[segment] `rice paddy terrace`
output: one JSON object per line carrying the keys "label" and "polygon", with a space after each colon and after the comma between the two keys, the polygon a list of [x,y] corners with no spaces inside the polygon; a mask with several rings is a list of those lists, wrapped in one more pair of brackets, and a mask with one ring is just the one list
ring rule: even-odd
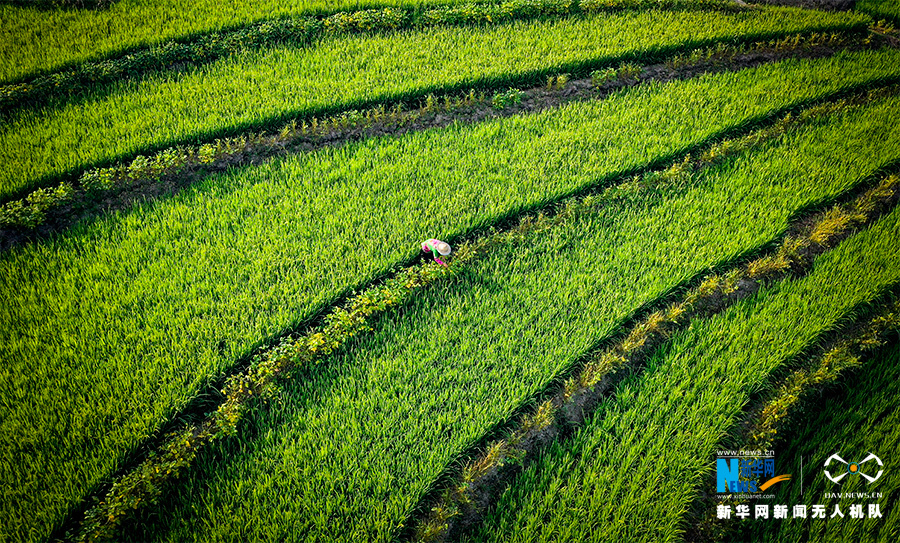
{"label": "rice paddy terrace", "polygon": [[[900,12],[896,0],[776,5],[717,0],[291,1],[15,0],[0,7],[0,541],[558,542],[900,541],[900,432],[897,428],[900,303]],[[433,237],[453,248],[437,261],[421,247]]]}

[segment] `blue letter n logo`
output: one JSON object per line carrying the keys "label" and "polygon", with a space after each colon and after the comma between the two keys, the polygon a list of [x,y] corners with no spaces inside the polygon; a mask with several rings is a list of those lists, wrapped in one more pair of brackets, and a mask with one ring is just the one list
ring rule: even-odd
{"label": "blue letter n logo", "polygon": [[739,481],[738,463],[738,459],[732,459],[728,460],[720,458],[717,461],[717,493],[725,493],[729,492],[729,481]]}

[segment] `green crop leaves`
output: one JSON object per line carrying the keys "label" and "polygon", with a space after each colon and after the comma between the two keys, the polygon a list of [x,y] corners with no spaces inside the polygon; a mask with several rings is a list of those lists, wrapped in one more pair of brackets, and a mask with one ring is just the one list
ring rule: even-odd
{"label": "green crop leaves", "polygon": [[592,85],[599,86],[607,82],[614,80],[617,76],[617,72],[615,68],[610,67],[600,70],[596,70],[591,72]]}
{"label": "green crop leaves", "polygon": [[[76,93],[119,78],[135,76],[148,71],[177,67],[179,63],[199,64],[252,48],[287,43],[306,45],[319,36],[354,33],[385,31],[451,24],[496,24],[539,17],[556,17],[574,13],[643,7],[616,0],[607,6],[596,5],[580,9],[569,0],[508,0],[502,3],[472,3],[451,7],[440,6],[422,10],[406,10],[398,7],[339,12],[321,19],[310,17],[276,19],[254,24],[240,29],[201,35],[185,42],[172,41],[154,45],[117,58],[85,63],[76,67],[0,87],[0,109],[13,108],[25,104],[32,106],[43,103],[53,97],[73,97]],[[697,0],[679,1],[653,7],[674,7],[682,4],[699,8]],[[718,0],[704,5],[736,9],[734,5]]]}
{"label": "green crop leaves", "polygon": [[522,19],[538,17],[562,16],[576,11],[576,4],[570,0],[507,0],[501,3],[494,4],[488,3],[470,3],[432,8],[425,11],[417,21],[419,25],[454,24],[480,24],[504,22],[516,19]]}
{"label": "green crop leaves", "polygon": [[[237,31],[244,34],[275,28],[285,24],[305,23],[313,17],[297,17],[338,10],[357,10],[361,7],[415,7],[419,2],[403,0],[375,2],[307,0],[291,0],[287,2],[268,0],[251,4],[202,0],[189,5],[171,0],[144,2],[137,0],[117,0],[109,10],[81,12],[54,12],[10,6],[0,6],[0,14],[8,24],[8,34],[0,47],[3,68],[0,76],[2,80],[17,79],[26,75],[126,51],[143,55],[143,51],[133,51],[137,47],[156,48],[181,47],[178,42],[158,43],[162,41],[202,35],[189,44],[204,42],[216,47],[229,38],[215,31],[249,25]],[[110,62],[118,59],[98,61],[97,66]]]}
{"label": "green crop leaves", "polygon": [[[309,48],[275,47],[230,57],[178,76],[159,74],[140,81],[122,81],[113,92],[43,110],[18,112],[0,130],[0,158],[6,166],[0,173],[0,198],[6,199],[57,178],[128,157],[153,154],[151,150],[183,143],[204,142],[258,129],[281,127],[288,117],[304,122],[324,111],[359,109],[380,103],[424,95],[436,88],[470,88],[486,82],[499,87],[505,79],[526,77],[564,66],[603,65],[622,57],[631,57],[650,51],[739,36],[788,32],[825,27],[833,30],[857,26],[860,20],[850,15],[763,8],[737,15],[717,12],[686,13],[653,11],[550,21],[520,22],[481,28],[444,27],[392,36],[377,35],[335,36]],[[404,53],[411,50],[418,51],[415,57]]]}
{"label": "green crop leaves", "polygon": [[778,429],[786,426],[790,417],[797,416],[800,406],[826,387],[833,384],[848,370],[859,367],[867,355],[885,344],[887,333],[900,328],[900,304],[895,303],[859,329],[852,331],[851,335],[815,359],[806,367],[796,370],[774,387],[747,431],[748,439],[748,450],[767,450],[773,447],[778,436]]}
{"label": "green crop leaves", "polygon": [[415,291],[453,275],[466,260],[465,251],[462,258],[453,258],[453,268],[428,263],[403,269],[383,283],[349,300],[344,306],[336,308],[324,317],[324,325],[297,339],[288,339],[256,356],[248,371],[228,378],[221,392],[225,399],[207,419],[168,436],[161,448],[116,482],[101,501],[86,512],[75,539],[87,542],[105,541],[114,537],[120,524],[139,509],[158,502],[163,489],[174,482],[185,468],[193,462],[199,450],[214,440],[236,435],[239,424],[257,400],[270,400],[276,396],[281,381],[290,377],[290,372],[299,367],[307,367],[325,358],[362,331],[371,331],[369,323],[371,319],[409,299]]}
{"label": "green crop leaves", "polygon": [[[796,474],[809,467],[818,466],[838,450],[842,455],[853,456],[867,450],[880,456],[888,467],[888,458],[900,445],[900,413],[896,408],[896,399],[900,394],[900,344],[896,331],[884,337],[888,343],[872,356],[867,353],[862,367],[851,369],[839,379],[840,387],[834,393],[812,394],[798,414],[795,423],[787,425],[790,433],[777,449],[779,472]],[[875,486],[860,478],[846,478],[838,489],[824,476],[806,478],[803,484],[778,485],[774,487],[774,503],[805,504],[809,508],[820,500],[823,493],[836,493],[838,498],[829,505],[830,509],[837,505],[846,515],[852,505],[860,503],[859,493],[879,492],[883,497],[869,503],[880,503],[884,519],[837,522],[827,528],[810,523],[790,522],[781,524],[759,523],[741,535],[757,541],[791,541],[803,538],[813,541],[888,541],[893,537],[890,510],[883,505],[900,491],[900,479],[887,468]]]}
{"label": "green crop leaves", "polygon": [[[571,441],[554,448],[507,491],[477,538],[500,541],[569,541],[587,537],[590,524],[579,521],[587,515],[601,515],[609,520],[602,530],[589,533],[596,540],[658,541],[663,533],[678,533],[681,514],[707,479],[708,466],[697,465],[697,457],[710,458],[722,434],[741,416],[740,408],[750,392],[764,380],[770,371],[816,341],[817,337],[837,324],[856,304],[871,301],[898,280],[895,243],[900,209],[820,258],[810,275],[801,280],[781,284],[675,336],[671,347],[660,349],[649,363],[650,374],[624,383],[617,399],[608,403]],[[613,468],[624,464],[654,480],[689,480],[695,483],[665,497],[633,491],[626,474]],[[539,507],[544,516],[541,525],[531,522]],[[792,390],[786,390],[781,402],[793,403]],[[829,378],[816,373],[806,376],[814,382]],[[641,520],[642,532],[631,529],[636,518]],[[598,494],[609,498],[600,504],[590,499]],[[652,433],[634,432],[633,428],[652,428]],[[761,428],[763,443],[772,435]],[[843,365],[853,367],[853,357],[847,357]],[[772,417],[780,407],[772,405]],[[628,522],[618,520],[627,514]]]}
{"label": "green crop leaves", "polygon": [[[831,247],[852,229],[876,219],[881,208],[895,203],[900,192],[900,179],[895,175],[884,179],[874,188],[857,197],[847,206],[837,206],[815,218],[811,226],[804,228],[804,236],[785,239],[774,256],[764,256],[720,276],[712,276],[665,309],[654,312],[633,326],[625,338],[587,360],[574,376],[568,378],[563,388],[529,415],[525,415],[507,440],[500,440],[489,446],[486,454],[468,462],[461,475],[462,483],[455,492],[445,493],[435,511],[448,509],[465,510],[469,518],[480,518],[488,507],[484,495],[498,496],[502,490],[493,480],[473,488],[490,469],[498,470],[510,464],[517,465],[527,456],[536,456],[547,437],[540,434],[546,430],[551,438],[567,425],[571,429],[579,427],[590,412],[585,412],[585,405],[594,403],[620,383],[653,349],[685,327],[690,319],[716,312],[737,301],[738,284],[745,290],[743,297],[747,297],[766,281],[784,277],[789,269],[796,273],[806,271],[814,257]],[[753,440],[744,450],[765,450],[771,448],[776,426],[798,399],[800,392],[833,380],[839,372],[858,363],[850,348],[869,350],[881,345],[879,333],[898,324],[900,316],[891,314],[876,319],[869,328],[852,341],[830,351],[819,368],[812,374],[805,370],[795,372],[761,411],[760,420],[749,432]],[[427,542],[445,540],[451,535],[454,521],[430,515],[417,526],[418,540]],[[681,173],[689,169],[691,161],[687,158],[667,170],[669,181],[687,182]],[[759,274],[760,263],[774,259],[787,261],[785,266]],[[838,216],[846,218],[841,229],[831,228]],[[803,247],[803,256],[793,254],[798,246]],[[476,495],[482,496],[480,505],[473,505]],[[769,138],[779,137],[782,133],[768,133]],[[605,197],[623,188],[606,191]],[[765,142],[756,137],[757,146]],[[645,189],[649,179],[643,179]],[[657,179],[665,177],[646,175]]]}
{"label": "green crop leaves", "polygon": [[514,105],[520,104],[525,94],[519,89],[512,88],[497,94],[493,97],[491,102],[493,107],[501,110]]}
{"label": "green crop leaves", "polygon": [[0,12],[3,22],[0,44],[0,80],[9,81],[87,61],[94,61],[95,67],[118,59],[96,60],[126,53],[142,55],[146,48],[162,48],[186,44],[190,47],[223,29],[234,29],[238,32],[299,19],[331,19],[333,27],[368,30],[401,27],[406,20],[420,24],[455,24],[488,23],[519,18],[552,17],[581,12],[658,8],[665,9],[683,9],[740,10],[735,3],[719,0],[609,0],[577,3],[570,0],[511,0],[480,2],[449,0],[426,2],[419,0],[263,0],[253,3],[226,1],[201,0],[186,4],[172,0],[117,0],[107,9],[96,11],[50,11],[22,6],[1,5]]}
{"label": "green crop leaves", "polygon": [[[788,61],[741,72],[636,88],[598,102],[572,104],[536,115],[369,140],[214,175],[171,198],[85,224],[49,241],[18,247],[1,255],[0,340],[5,387],[0,394],[3,436],[26,435],[29,440],[2,443],[10,455],[0,458],[1,481],[19,481],[9,501],[34,512],[26,518],[0,508],[1,525],[25,540],[25,534],[52,525],[92,487],[117,468],[117,462],[189,400],[209,377],[220,374],[264,341],[294,327],[350,289],[369,281],[419,253],[418,242],[434,235],[448,240],[505,216],[615,178],[620,172],[638,169],[776,110],[893,73],[899,65],[895,51],[849,53],[819,61]],[[612,297],[633,293],[640,305],[723,256],[720,242],[690,246],[691,271],[669,268],[660,284],[645,247],[638,243],[609,270],[577,238],[549,242],[579,249],[574,269],[547,269],[548,277],[573,276],[572,288],[607,284]],[[722,223],[704,236],[728,230],[739,254],[775,236],[782,209],[771,203],[839,190],[846,177],[820,178],[802,171],[788,181],[791,190],[720,196],[730,202],[767,202],[758,219],[771,231],[739,239]],[[472,248],[496,259],[491,266],[527,271],[533,261],[508,258],[533,254],[526,243],[514,253]],[[675,217],[717,216],[712,210],[688,208],[635,225],[637,239],[647,239],[647,228],[672,224]],[[659,233],[661,255],[687,250],[675,244],[705,239],[696,228],[690,237]],[[485,308],[485,337],[505,330],[492,328],[492,313],[520,307],[514,288],[505,304]],[[891,149],[887,133],[876,148],[859,147],[869,161],[880,162]],[[554,355],[534,360],[567,360],[585,348],[591,338]],[[607,225],[631,215],[614,213],[585,231],[616,232]],[[486,293],[496,286],[515,287],[516,273],[478,286]],[[528,316],[552,331],[558,319],[549,311]],[[447,392],[469,374],[443,371]],[[623,301],[609,317],[610,327],[634,306]],[[87,447],[77,460],[59,453],[59,447]],[[453,450],[445,449],[430,469],[441,469]],[[61,434],[57,427],[71,420],[85,423]],[[642,198],[624,196],[617,205],[641,205]],[[493,403],[484,420],[495,421],[501,414]],[[447,323],[468,327],[463,311]],[[768,178],[781,179],[779,172],[756,165]],[[850,164],[837,163],[831,168],[845,176]],[[692,203],[722,206],[719,200],[701,198]],[[568,291],[538,299],[565,301]],[[523,388],[503,401],[516,406]],[[129,413],[122,414],[121,397],[129,397]],[[459,340],[458,349],[485,349]],[[440,295],[422,298],[442,308]],[[604,247],[621,247],[621,241],[609,238]],[[435,343],[430,339],[420,345],[427,354]],[[404,284],[417,285],[424,278],[412,276]],[[747,185],[722,182],[728,190]],[[523,317],[513,311],[508,317],[519,323]],[[394,376],[370,384],[398,382]],[[648,281],[635,292],[638,276]],[[799,193],[793,183],[810,183]],[[469,438],[457,432],[457,446]],[[36,372],[31,360],[43,360]],[[377,332],[354,336],[364,340]]]}
{"label": "green crop leaves", "polygon": [[406,25],[411,14],[405,10],[386,8],[381,10],[366,10],[355,12],[348,12],[335,14],[326,18],[322,22],[322,28],[327,32],[359,32],[385,30],[394,30]]}
{"label": "green crop leaves", "polygon": [[[315,117],[308,121],[299,122],[295,119],[268,135],[252,133],[230,138],[217,139],[215,143],[196,146],[180,146],[163,150],[149,157],[137,156],[132,162],[111,167],[91,169],[81,175],[77,188],[64,203],[74,200],[71,208],[80,209],[86,199],[79,189],[100,197],[102,192],[160,181],[164,175],[188,177],[204,165],[220,168],[225,164],[236,164],[251,157],[256,159],[286,151],[293,145],[302,146],[329,143],[348,131],[369,128],[375,133],[406,126],[428,113],[441,109],[452,117],[455,109],[484,101],[483,94],[471,89],[467,94],[445,95],[443,101],[428,93],[420,110],[405,111],[398,106],[389,110],[381,105],[362,111],[350,110],[321,119]],[[836,38],[814,33],[799,40],[786,38],[761,44],[762,49],[749,49],[743,46],[717,47],[703,50],[718,59],[741,52],[758,54],[772,50],[783,50],[785,40],[796,46],[836,45]],[[0,226],[12,228],[34,228],[53,206],[29,211],[26,198],[5,203],[0,209]],[[627,62],[616,69],[595,70],[591,75],[593,86],[601,86],[612,80],[627,82],[641,75],[642,68]],[[524,94],[511,89],[494,97],[494,107],[500,110],[520,102]],[[572,75],[564,73],[548,77],[546,90],[550,92],[565,90]],[[718,145],[754,145],[753,141],[729,140]],[[729,150],[715,147],[705,151],[712,158]],[[678,55],[669,68],[674,71],[685,66]],[[528,109],[542,108],[539,101]]]}
{"label": "green crop leaves", "polygon": [[856,10],[869,14],[876,20],[883,19],[889,19],[886,21],[879,21],[879,26],[883,28],[888,28],[893,24],[900,23],[900,6],[895,0],[861,0],[854,5]]}
{"label": "green crop leaves", "polygon": [[26,102],[42,104],[54,97],[71,96],[98,84],[155,70],[162,70],[180,63],[203,63],[250,48],[289,42],[303,44],[309,43],[323,28],[323,23],[315,19],[284,19],[266,22],[235,31],[213,33],[199,38],[191,43],[168,42],[112,59],[82,65],[71,69],[37,77],[30,80],[0,87],[0,109],[11,110]]}
{"label": "green crop leaves", "polygon": [[30,228],[35,228],[44,222],[46,211],[60,207],[70,201],[75,193],[75,189],[68,182],[64,182],[55,187],[40,189],[33,192],[24,199],[6,203],[0,207],[0,226],[12,226]]}
{"label": "green crop leaves", "polygon": [[631,79],[636,79],[643,71],[642,67],[634,63],[622,63],[618,69],[610,67],[592,71],[590,75],[593,86],[601,86],[605,83],[618,79],[626,80]]}
{"label": "green crop leaves", "polygon": [[[692,177],[649,191],[654,197],[611,199],[596,196],[594,212],[567,212],[572,219],[544,229],[547,219],[529,221],[510,239],[510,248],[486,248],[483,258],[447,286],[420,297],[355,341],[353,347],[334,354],[326,368],[284,386],[283,405],[253,418],[259,438],[247,443],[239,456],[215,455],[199,466],[206,487],[177,488],[165,520],[148,530],[163,539],[180,540],[203,527],[211,540],[239,532],[249,538],[276,537],[285,530],[309,530],[310,537],[333,541],[392,540],[413,504],[463,451],[566,369],[591,346],[614,331],[631,312],[712,266],[764,245],[781,234],[797,210],[834,197],[898,156],[892,126],[897,97],[834,115]],[[465,487],[498,465],[478,465],[448,492],[466,494]],[[442,526],[464,512],[465,499],[438,508]],[[292,469],[271,480],[267,477],[283,460],[288,458]],[[279,520],[253,514],[259,510],[288,511]],[[878,134],[876,138],[847,140],[848,133]],[[529,506],[518,501],[502,510],[513,513]],[[463,170],[462,153],[454,155],[453,170]],[[235,488],[234,480],[249,481],[252,491]],[[835,157],[826,167],[809,156]],[[662,407],[656,404],[639,412],[650,414]],[[591,130],[578,130],[579,138],[589,138]],[[530,427],[541,429],[543,420],[533,420]],[[681,378],[661,382],[688,383]],[[608,474],[627,476],[612,468]],[[512,176],[521,187],[523,176]],[[510,465],[522,456],[510,455]],[[669,437],[652,431],[648,436]]]}
{"label": "green crop leaves", "polygon": [[[891,214],[818,258],[810,274],[800,280],[778,283],[708,319],[698,319],[686,330],[677,333],[646,361],[646,373],[626,379],[616,388],[616,397],[604,403],[571,440],[561,443],[524,472],[505,493],[475,538],[491,541],[571,541],[590,537],[596,540],[659,541],[667,534],[677,534],[682,510],[695,498],[694,483],[666,494],[648,493],[627,482],[633,470],[639,470],[651,480],[701,481],[707,467],[698,465],[697,458],[709,458],[721,435],[739,418],[744,400],[776,368],[813,343],[861,303],[871,301],[900,279],[896,247],[900,210],[895,208]],[[767,151],[747,153],[754,165],[742,161],[720,169],[772,187],[773,176],[786,175],[808,156],[831,156],[815,150],[827,140],[837,143],[852,133],[862,134],[872,127],[864,109],[856,113],[847,111],[833,115],[833,120],[800,130],[805,136],[785,135],[776,146],[765,144]],[[727,275],[697,287],[707,297],[721,287],[725,293],[735,278]],[[827,177],[834,170],[816,162],[803,170]],[[608,520],[599,528],[588,520],[599,515]],[[858,132],[837,119],[856,119]],[[864,176],[878,168],[871,163],[858,173]],[[864,207],[871,195],[866,193],[855,203]],[[832,216],[822,215],[820,224],[830,223]],[[880,121],[890,123],[896,114],[889,114]],[[793,243],[789,237],[784,244],[788,253]],[[592,499],[600,494],[608,498],[599,503]],[[862,153],[860,165],[869,161]],[[851,146],[865,139],[857,136]],[[807,235],[817,235],[814,227]]]}

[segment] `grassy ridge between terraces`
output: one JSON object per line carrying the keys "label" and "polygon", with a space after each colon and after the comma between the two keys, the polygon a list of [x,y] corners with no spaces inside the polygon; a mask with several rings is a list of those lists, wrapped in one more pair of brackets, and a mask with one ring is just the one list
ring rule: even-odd
{"label": "grassy ridge between terraces", "polygon": [[[900,208],[819,258],[809,276],[797,281],[780,283],[710,319],[696,322],[651,357],[646,373],[623,384],[614,398],[606,401],[572,439],[554,446],[550,452],[529,468],[508,489],[476,537],[479,541],[671,541],[679,539],[681,517],[697,491],[711,492],[715,489],[697,488],[715,464],[698,459],[711,459],[720,439],[741,414],[750,394],[764,385],[770,373],[831,330],[859,305],[871,302],[900,279]],[[852,130],[834,132],[853,139],[864,136]]]}
{"label": "grassy ridge between terraces", "polygon": [[267,339],[299,324],[348,289],[365,282],[418,253],[417,242],[433,235],[448,239],[521,209],[536,206],[628,170],[675,155],[715,135],[777,109],[873,78],[900,72],[899,52],[845,54],[820,61],[790,61],[745,71],[633,89],[600,102],[575,104],[536,115],[368,141],[291,158],[214,177],[170,200],[149,203],[132,214],[109,216],[48,242],[21,247],[0,256],[0,346],[0,442],[0,480],[4,484],[0,525],[18,535],[47,529],[204,384]]}
{"label": "grassy ridge between terraces", "polygon": [[819,122],[764,148],[710,170],[684,185],[624,199],[621,203],[578,218],[528,239],[513,251],[488,254],[455,284],[432,292],[376,324],[374,334],[359,339],[327,365],[291,383],[285,395],[253,416],[251,437],[215,446],[177,491],[179,497],[155,515],[166,525],[146,525],[135,539],[176,541],[307,540],[348,541],[385,541],[394,538],[409,514],[445,467],[496,423],[508,416],[638,308],[707,269],[769,242],[786,229],[788,218],[807,205],[830,198],[852,186],[882,163],[900,158],[900,136],[891,136],[898,97]]}
{"label": "grassy ridge between terraces", "polygon": [[[894,455],[900,448],[900,412],[897,408],[897,399],[900,395],[900,346],[895,337],[893,346],[841,380],[840,389],[824,398],[806,410],[801,424],[793,426],[788,442],[778,449],[778,473],[801,473],[800,459],[802,455],[804,472],[803,487],[795,474],[790,485],[777,485],[771,489],[776,498],[767,501],[774,504],[805,504],[810,512],[814,504],[824,504],[829,517],[838,505],[845,519],[790,519],[777,522],[752,522],[744,533],[754,541],[823,541],[852,543],[863,541],[893,541],[900,537],[900,467]],[[822,472],[822,465],[835,452],[848,461],[862,461],[869,451],[875,454],[885,463],[883,476],[870,485],[861,477],[848,477],[838,486],[827,480]],[[882,498],[825,498],[825,493],[870,493],[881,492]],[[850,511],[853,504],[862,504],[866,520],[850,518]],[[878,504],[882,519],[869,519],[868,504]],[[873,477],[879,468],[871,461],[863,465],[863,472]]]}
{"label": "grassy ridge between terraces", "polygon": [[444,88],[466,88],[490,82],[514,82],[543,73],[590,65],[602,65],[727,38],[777,35],[804,30],[839,29],[861,24],[862,19],[856,15],[769,8],[736,13],[648,11],[539,22],[521,22],[489,28],[442,28],[385,35],[330,37],[309,48],[280,47],[237,55],[181,75],[158,74],[144,80],[123,82],[113,92],[38,110],[20,111],[0,128],[0,162],[7,164],[0,172],[0,199],[8,199],[71,172],[186,141],[197,141],[280,123],[289,118],[423,94]]}
{"label": "grassy ridge between terraces", "polygon": [[156,43],[169,39],[233,27],[264,19],[333,12],[343,10],[382,7],[419,7],[463,3],[459,0],[263,0],[251,2],[236,0],[202,0],[185,3],[175,0],[117,0],[107,10],[48,10],[35,7],[0,5],[0,81],[13,80],[27,75]]}

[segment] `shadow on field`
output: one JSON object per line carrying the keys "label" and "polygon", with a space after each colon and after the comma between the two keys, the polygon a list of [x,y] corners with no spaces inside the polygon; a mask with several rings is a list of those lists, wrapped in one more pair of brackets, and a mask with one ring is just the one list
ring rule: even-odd
{"label": "shadow on field", "polygon": [[[792,427],[791,440],[777,449],[779,472],[799,474],[802,466],[807,473],[801,482],[775,486],[773,503],[797,504],[809,502],[835,489],[824,478],[811,476],[809,467],[816,463],[816,472],[823,461],[839,447],[844,454],[855,455],[870,451],[887,463],[883,478],[870,487],[860,479],[849,480],[837,490],[844,493],[882,492],[882,498],[866,500],[862,503],[878,503],[885,518],[876,521],[866,520],[835,522],[829,525],[826,534],[823,525],[816,526],[812,519],[805,520],[802,525],[764,522],[754,523],[747,535],[755,541],[773,542],[786,541],[815,541],[827,538],[833,541],[892,541],[896,534],[896,508],[900,498],[900,487],[893,457],[898,444],[896,399],[900,394],[900,338],[894,331],[893,343],[883,348],[865,365],[844,375],[836,385],[812,400]],[[840,502],[845,514],[849,513],[844,499]],[[833,501],[829,506],[829,515],[834,508]]]}

